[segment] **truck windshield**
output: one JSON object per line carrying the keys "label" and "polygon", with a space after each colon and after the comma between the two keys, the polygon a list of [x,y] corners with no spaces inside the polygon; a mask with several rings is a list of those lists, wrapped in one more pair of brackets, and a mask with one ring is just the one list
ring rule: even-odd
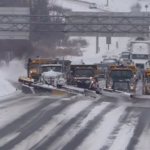
{"label": "truck windshield", "polygon": [[53,70],[51,71],[60,72],[62,71],[62,66],[42,66],[42,72],[47,72]]}
{"label": "truck windshield", "polygon": [[136,64],[136,66],[138,70],[143,69],[144,69],[144,64]]}
{"label": "truck windshield", "polygon": [[148,59],[148,55],[144,54],[132,54],[132,59],[146,59],[147,60]]}
{"label": "truck windshield", "polygon": [[39,68],[39,63],[30,63],[29,66],[30,69]]}
{"label": "truck windshield", "polygon": [[110,77],[113,79],[121,79],[119,78],[124,79],[131,79],[133,76],[133,72],[130,70],[112,70],[110,73]]}
{"label": "truck windshield", "polygon": [[105,63],[107,64],[102,63],[97,65],[99,66],[97,67],[102,68],[109,68],[109,64]]}
{"label": "truck windshield", "polygon": [[76,76],[84,76],[93,77],[94,75],[94,71],[91,69],[75,69],[74,74]]}
{"label": "truck windshield", "polygon": [[103,62],[106,63],[113,63],[113,64],[117,63],[117,60],[113,59],[104,59]]}

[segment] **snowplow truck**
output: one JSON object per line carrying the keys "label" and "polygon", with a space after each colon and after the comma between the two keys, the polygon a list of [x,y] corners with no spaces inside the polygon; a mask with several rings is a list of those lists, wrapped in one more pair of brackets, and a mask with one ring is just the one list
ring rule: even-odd
{"label": "snowplow truck", "polygon": [[27,83],[31,83],[35,81],[39,81],[40,78],[42,73],[47,72],[51,70],[57,72],[67,72],[65,71],[69,70],[69,66],[71,62],[72,61],[66,60],[57,60],[55,59],[53,60],[49,58],[32,58],[34,59],[29,59],[27,65],[26,64],[27,73],[27,77],[19,77],[19,82]]}
{"label": "snowplow truck", "polygon": [[123,65],[110,65],[109,71],[107,72],[106,79],[106,87],[107,89],[111,89],[115,91],[117,90],[118,91],[122,91],[131,93],[135,93],[136,85],[136,76],[135,78],[136,71],[136,67],[133,65],[125,65],[121,64]]}
{"label": "snowplow truck", "polygon": [[44,83],[58,87],[61,87],[66,84],[67,76],[67,72],[69,69],[71,62],[70,60],[66,60],[60,61],[55,60],[48,62],[44,62],[41,66],[40,70],[41,72],[40,71],[41,80],[45,82]]}
{"label": "snowplow truck", "polygon": [[24,83],[30,83],[34,82],[33,78],[31,74],[34,73],[36,74],[40,72],[40,65],[45,61],[51,60],[48,58],[32,58],[28,59],[28,61],[26,65],[25,63],[25,68],[27,71],[27,76],[20,76],[18,80],[19,82]]}
{"label": "snowplow truck", "polygon": [[98,69],[97,65],[71,65],[70,68],[71,78],[68,79],[70,84],[76,86],[80,88],[90,89],[91,90],[95,90],[95,91],[97,90],[99,86],[98,81]]}
{"label": "snowplow truck", "polygon": [[147,95],[148,94],[149,96],[150,92],[150,69],[146,69],[144,70],[143,79],[143,86],[142,91],[143,95]]}

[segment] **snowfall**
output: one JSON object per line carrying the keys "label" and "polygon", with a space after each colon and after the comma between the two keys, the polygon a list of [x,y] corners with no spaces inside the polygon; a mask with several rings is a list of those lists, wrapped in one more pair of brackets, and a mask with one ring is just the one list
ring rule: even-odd
{"label": "snowfall", "polygon": [[[110,46],[110,48],[108,51],[108,47],[106,44],[106,38],[102,37],[99,38],[100,47],[100,51],[97,55],[96,52],[96,38],[92,37],[82,37],[84,38],[89,42],[89,46],[86,48],[82,49],[84,52],[82,57],[74,57],[68,56],[65,58],[71,59],[73,63],[78,63],[82,60],[86,63],[98,63],[102,60],[102,56],[105,55],[109,56],[113,55],[117,55],[121,53],[122,51],[126,50],[126,46],[129,41],[132,38],[122,38],[114,37],[112,38],[112,42]],[[18,79],[18,77],[22,75],[26,75],[26,71],[24,68],[24,62],[16,59],[12,60],[8,66],[4,63],[1,67],[0,65],[0,98],[6,96],[13,94],[18,90],[14,87],[14,83],[17,83]],[[143,7],[147,4],[150,4],[150,0],[109,0],[109,7],[105,7],[106,3],[106,0],[83,0],[85,1],[98,4],[100,6],[102,6],[102,8],[105,8],[110,11],[121,12],[126,12],[130,11],[130,7],[137,2],[139,2],[142,6],[142,11],[145,11],[145,7]],[[93,10],[87,8],[89,7],[79,4],[81,5],[72,2],[68,0],[56,0],[56,3],[61,6],[72,9],[72,11],[96,11],[98,10]],[[116,42],[118,42],[118,48],[116,48]],[[77,38],[75,37],[69,37],[72,38]]]}

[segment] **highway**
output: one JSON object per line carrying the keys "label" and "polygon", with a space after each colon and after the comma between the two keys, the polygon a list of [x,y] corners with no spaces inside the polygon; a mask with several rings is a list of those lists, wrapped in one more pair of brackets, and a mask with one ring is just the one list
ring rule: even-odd
{"label": "highway", "polygon": [[[80,95],[73,98],[69,98],[47,95],[48,96],[40,95],[31,95],[17,94],[16,96],[12,96],[1,101],[0,102],[0,150],[84,150],[82,149],[91,150],[150,150],[150,144],[149,140],[150,130],[150,120],[149,116],[150,112],[150,100],[141,98],[135,104],[130,98],[126,101],[120,97],[119,98],[102,95],[100,99],[96,99]],[[141,86],[141,82],[138,83],[137,90],[138,97],[140,96]]]}

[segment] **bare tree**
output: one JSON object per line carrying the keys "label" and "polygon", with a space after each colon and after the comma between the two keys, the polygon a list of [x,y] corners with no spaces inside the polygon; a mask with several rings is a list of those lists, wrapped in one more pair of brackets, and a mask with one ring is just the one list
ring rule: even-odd
{"label": "bare tree", "polygon": [[131,11],[140,11],[142,7],[140,3],[136,3],[131,6]]}

